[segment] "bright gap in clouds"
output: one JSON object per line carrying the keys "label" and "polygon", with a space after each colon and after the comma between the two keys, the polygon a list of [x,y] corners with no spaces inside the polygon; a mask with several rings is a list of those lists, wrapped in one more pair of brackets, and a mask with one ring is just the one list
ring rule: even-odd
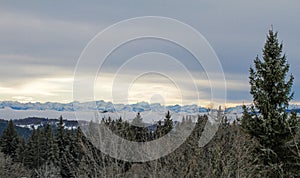
{"label": "bright gap in clouds", "polygon": [[165,76],[153,73],[147,73],[149,74],[142,75],[136,78],[129,87],[128,90],[128,103],[132,104],[135,103],[145,101],[149,103],[157,102],[163,105],[167,105],[178,104],[182,105],[183,103],[182,92],[180,88],[176,85],[176,83]]}
{"label": "bright gap in clouds", "polygon": [[[177,75],[172,78],[176,78],[176,83],[168,78],[162,75],[154,73],[149,73],[146,75],[134,75],[126,74],[118,75],[117,83],[118,84],[115,89],[121,89],[120,91],[115,90],[113,96],[112,89],[114,84],[115,75],[111,73],[102,73],[95,84],[95,99],[98,100],[112,101],[118,103],[134,103],[142,101],[146,101],[152,103],[155,101],[162,101],[162,104],[171,105],[176,104],[198,104],[202,106],[206,106],[210,104],[210,86],[208,80],[204,78],[204,74],[193,74],[198,77],[194,81],[199,91],[199,102],[197,102],[197,93],[194,92],[190,82],[184,76]],[[31,80],[27,80],[22,84],[17,86],[13,85],[4,85],[0,83],[1,100],[10,100],[24,102],[60,102],[64,103],[73,101],[72,91],[73,85],[73,76],[57,77],[36,78]],[[234,80],[227,80],[227,84],[228,90],[247,90],[248,86],[247,81],[243,81],[238,78]],[[117,92],[121,92],[118,94],[123,94],[127,91],[128,96],[118,96]],[[244,101],[238,101],[237,105],[240,104]],[[182,99],[181,94],[183,93],[185,97]],[[231,101],[231,105],[236,103]],[[221,85],[222,81],[218,81]],[[124,86],[126,86],[126,90],[124,90]],[[128,98],[128,100],[123,100]]]}
{"label": "bright gap in clouds", "polygon": [[[161,104],[169,105],[178,104],[182,105],[191,104],[199,104],[199,94],[196,87],[196,81],[188,69],[186,69],[182,63],[172,56],[166,54],[155,52],[151,52],[149,53],[142,53],[130,58],[120,66],[110,70],[111,77],[105,78],[106,73],[102,74],[102,70],[100,69],[94,88],[96,98],[103,99],[103,94],[106,93],[106,96],[112,97],[108,99],[114,103],[132,104],[133,103],[145,101],[150,103],[154,96],[158,97],[163,100]],[[105,66],[101,67],[107,70]]]}
{"label": "bright gap in clouds", "polygon": [[66,78],[61,77],[62,78],[58,77],[54,78],[38,78],[31,81],[28,81],[24,84],[17,87],[1,87],[0,85],[0,92],[2,95],[2,100],[16,100],[20,102],[60,102],[64,103],[73,101],[72,100],[72,88],[73,78],[71,77],[64,77]]}

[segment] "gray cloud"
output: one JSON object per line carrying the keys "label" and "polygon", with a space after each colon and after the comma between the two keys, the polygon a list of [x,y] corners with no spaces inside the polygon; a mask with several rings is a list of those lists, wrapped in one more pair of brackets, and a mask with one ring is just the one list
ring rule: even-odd
{"label": "gray cloud", "polygon": [[[291,72],[295,77],[294,91],[300,87],[300,65],[298,57],[300,56],[300,47],[299,33],[300,23],[298,19],[300,15],[300,2],[295,0],[289,1],[240,1],[236,0],[222,1],[169,1],[109,1],[101,1],[89,3],[79,1],[75,2],[63,1],[58,3],[49,1],[41,3],[34,1],[19,2],[15,1],[1,1],[0,6],[0,46],[0,87],[22,87],[32,80],[43,78],[72,77],[74,68],[81,51],[92,37],[107,26],[122,20],[133,17],[147,15],[165,16],[177,19],[191,25],[205,36],[215,50],[221,61],[228,83],[228,101],[233,102],[239,102],[252,99],[247,91],[248,71],[249,67],[253,62],[254,57],[261,54],[267,31],[273,23],[274,29],[279,31],[280,40],[283,40],[289,63],[291,64]],[[201,66],[195,64],[191,56],[174,45],[151,41],[129,44],[113,54],[105,65],[104,73],[112,72],[129,57],[149,50],[165,52],[179,59],[193,72],[203,72]],[[300,91],[295,92],[295,101],[300,101]],[[131,70],[138,70],[139,66],[133,66]],[[87,72],[90,67],[86,66]],[[194,75],[204,77],[199,74]]]}

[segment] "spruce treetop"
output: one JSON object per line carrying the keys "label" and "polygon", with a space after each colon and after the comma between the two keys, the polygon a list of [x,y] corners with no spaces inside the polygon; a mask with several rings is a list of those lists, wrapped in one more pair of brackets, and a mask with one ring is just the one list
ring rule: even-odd
{"label": "spruce treetop", "polygon": [[286,55],[282,53],[283,44],[278,42],[278,34],[276,31],[274,34],[273,30],[269,30],[266,42],[264,46],[262,60],[257,56],[254,61],[254,65],[255,69],[251,67],[250,70],[250,80],[251,90],[250,92],[253,97],[254,105],[260,112],[264,117],[268,117],[268,113],[269,114],[276,110],[280,112],[284,112],[287,108],[289,104],[289,102],[293,97],[293,92],[291,92],[291,88],[293,84],[294,78],[292,74],[286,82],[287,75],[290,67],[287,62]]}

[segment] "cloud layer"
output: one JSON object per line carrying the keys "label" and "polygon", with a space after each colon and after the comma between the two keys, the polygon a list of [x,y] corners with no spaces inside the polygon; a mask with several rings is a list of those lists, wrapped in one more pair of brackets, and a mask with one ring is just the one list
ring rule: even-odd
{"label": "cloud layer", "polygon": [[[279,37],[284,43],[284,50],[287,54],[288,61],[291,66],[290,72],[295,76],[294,90],[295,94],[294,102],[300,102],[300,78],[299,48],[300,44],[298,29],[300,28],[300,23],[298,19],[300,15],[300,1],[254,1],[244,2],[236,0],[222,1],[170,1],[150,1],[144,2],[138,1],[122,2],[118,1],[85,3],[78,1],[71,4],[65,0],[58,3],[50,2],[38,3],[34,1],[19,2],[7,1],[0,3],[0,100],[39,101],[45,102],[50,101],[67,102],[73,100],[72,90],[74,70],[78,59],[86,44],[99,32],[108,26],[125,19],[134,17],[147,15],[164,16],[180,20],[192,26],[205,36],[216,52],[224,69],[227,85],[227,102],[238,104],[251,101],[248,83],[248,70],[256,54],[260,56],[268,28],[273,24],[275,30],[279,30]],[[148,39],[141,41],[134,41],[123,46],[108,58],[100,72],[101,80],[100,84],[96,84],[97,92],[97,99],[112,100],[110,95],[111,85],[115,72],[129,58],[141,53],[154,51],[171,55],[184,64],[194,77],[194,81],[199,89],[197,93],[203,101],[209,103],[210,95],[210,87],[202,67],[194,61],[191,55],[177,46],[168,42]],[[140,79],[130,90],[129,95],[131,101],[151,100],[151,90],[146,90],[143,97],[142,88],[152,89],[153,91],[166,90],[169,98],[177,98],[177,91],[165,80],[157,76]],[[186,97],[190,103],[195,102],[195,94],[192,90],[194,84],[182,77],[181,73],[174,70],[174,77],[178,79],[182,85],[181,90],[190,94]],[[132,65],[120,76],[119,80],[125,82],[135,71],[139,71],[144,66]],[[164,69],[167,62],[162,57],[160,69]],[[180,101],[176,99],[172,101],[168,99],[168,105]],[[162,100],[158,94],[154,92],[156,100]],[[85,71],[89,71],[88,64]],[[132,29],[144,27],[132,27]]]}

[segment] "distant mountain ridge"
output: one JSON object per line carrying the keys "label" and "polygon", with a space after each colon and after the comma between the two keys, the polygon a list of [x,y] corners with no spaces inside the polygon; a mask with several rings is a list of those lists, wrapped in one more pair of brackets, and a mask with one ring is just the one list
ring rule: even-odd
{"label": "distant mountain ridge", "polygon": [[[177,104],[173,105],[165,106],[158,103],[152,103],[150,104],[146,102],[140,102],[133,104],[114,104],[111,102],[106,102],[102,100],[97,101],[85,102],[82,103],[78,102],[63,103],[53,102],[39,103],[41,102],[31,103],[21,103],[17,101],[0,101],[0,109],[10,108],[14,110],[43,110],[66,111],[81,111],[96,110],[102,112],[118,112],[122,111],[133,112],[142,112],[146,111],[159,112],[165,112],[168,110],[175,113],[183,112],[188,113],[193,113],[197,112],[204,113],[209,111],[209,109],[204,107],[198,106],[194,104],[192,105],[184,105],[182,106]],[[242,113],[242,106],[237,106],[233,107],[225,108],[225,112],[229,112]],[[288,111],[293,110],[300,112],[300,105],[291,104],[288,109]]]}
{"label": "distant mountain ridge", "polygon": [[[183,116],[190,115],[201,115],[208,114],[209,110],[208,108],[202,107],[195,105],[189,105],[179,106],[181,105],[164,106],[158,103],[150,104],[146,102],[142,102],[133,104],[115,104],[115,105],[111,102],[107,102],[100,100],[101,101],[78,103],[80,102],[62,103],[51,102],[41,103],[22,103],[15,101],[4,101],[0,102],[0,119],[7,119],[5,120],[14,119],[21,119],[30,117],[49,118],[55,119],[62,115],[65,119],[70,120],[89,120],[92,118],[90,112],[96,111],[100,118],[106,118],[111,117],[114,119],[121,117],[126,120],[131,120],[135,117],[137,112],[140,112],[145,122],[150,123],[154,123],[154,121],[163,120],[165,113],[169,110],[171,113],[173,121],[181,121]],[[236,106],[234,107],[226,108],[223,110],[229,121],[233,121],[241,117],[243,111],[242,106]],[[300,105],[290,105],[287,111],[295,110],[300,114]]]}
{"label": "distant mountain ridge", "polygon": [[147,111],[160,112],[164,112],[168,110],[176,113],[183,112],[189,113],[202,112],[207,112],[209,109],[195,105],[183,105],[185,106],[176,105],[164,106],[158,103],[152,103],[150,104],[146,102],[140,102],[133,104],[114,104],[111,102],[106,102],[102,100],[98,100],[100,101],[86,102],[81,103],[79,102],[61,103],[53,102],[39,103],[41,102],[31,103],[21,103],[17,101],[0,101],[0,109],[9,108],[16,110],[44,110],[67,111],[79,111],[96,110],[102,112],[118,112],[122,111],[133,112],[142,112]]}

